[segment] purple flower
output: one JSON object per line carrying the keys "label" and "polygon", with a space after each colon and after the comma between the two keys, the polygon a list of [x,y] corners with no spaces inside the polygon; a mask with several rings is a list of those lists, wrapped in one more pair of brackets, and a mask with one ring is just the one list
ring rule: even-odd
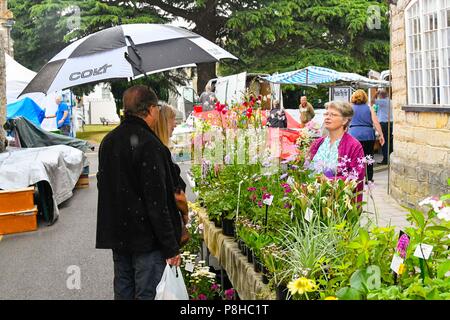
{"label": "purple flower", "polygon": [[249,187],[247,190],[251,192],[256,191],[256,188],[254,187]]}
{"label": "purple flower", "polygon": [[262,197],[263,200],[268,199],[272,198],[271,197],[271,194],[269,193],[264,193]]}
{"label": "purple flower", "polygon": [[324,168],[323,173],[326,177],[331,178],[335,176],[335,174],[334,170],[333,170],[330,168]]}
{"label": "purple flower", "polygon": [[262,201],[258,201],[257,205],[258,205],[259,208],[261,208],[263,204]]}
{"label": "purple flower", "polygon": [[366,157],[366,161],[368,165],[373,165],[375,161],[371,155],[367,155]]}
{"label": "purple flower", "polygon": [[232,288],[230,289],[224,291],[226,292],[224,292],[226,300],[232,300],[234,296],[234,289]]}
{"label": "purple flower", "polygon": [[285,209],[289,209],[293,206],[291,204],[287,203],[285,203],[284,206]]}
{"label": "purple flower", "polygon": [[214,282],[211,286],[211,290],[216,291],[219,289],[219,285],[215,283]]}
{"label": "purple flower", "polygon": [[406,251],[410,241],[408,236],[405,234],[403,234],[398,241],[397,248],[397,250],[401,257],[404,258],[406,257]]}
{"label": "purple flower", "polygon": [[280,176],[280,180],[282,180],[288,177],[288,174],[286,173]]}
{"label": "purple flower", "polygon": [[199,300],[207,300],[207,296],[204,294],[199,294],[198,297]]}

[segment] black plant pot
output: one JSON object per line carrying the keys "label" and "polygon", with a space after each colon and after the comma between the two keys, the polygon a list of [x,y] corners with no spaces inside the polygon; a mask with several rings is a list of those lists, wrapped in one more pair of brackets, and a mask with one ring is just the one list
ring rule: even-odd
{"label": "black plant pot", "polygon": [[264,264],[261,263],[262,277],[262,281],[264,284],[268,284],[269,282],[269,272],[267,268],[266,268]]}
{"label": "black plant pot", "polygon": [[247,261],[250,263],[254,262],[253,261],[253,250],[251,248],[247,248]]}
{"label": "black plant pot", "polygon": [[222,218],[222,232],[224,235],[233,237],[235,233],[234,230],[234,219],[230,219]]}
{"label": "black plant pot", "polygon": [[242,241],[241,246],[241,252],[245,257],[247,254],[247,247],[245,243],[245,242]]}
{"label": "black plant pot", "polygon": [[278,285],[276,288],[276,299],[279,300],[286,300],[288,291],[287,287],[284,285]]}
{"label": "black plant pot", "polygon": [[258,258],[254,255],[254,252],[253,255],[253,259],[254,271],[257,272],[261,272],[261,263]]}

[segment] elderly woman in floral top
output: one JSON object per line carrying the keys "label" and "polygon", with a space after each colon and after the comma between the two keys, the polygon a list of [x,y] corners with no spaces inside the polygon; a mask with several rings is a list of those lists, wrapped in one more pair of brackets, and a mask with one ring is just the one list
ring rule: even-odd
{"label": "elderly woman in floral top", "polygon": [[[333,179],[357,179],[358,182],[357,191],[362,191],[365,174],[365,161],[363,149],[361,143],[346,132],[353,116],[353,111],[352,107],[349,103],[337,101],[332,101],[325,104],[326,111],[324,114],[324,127],[328,130],[329,134],[314,141],[310,149],[310,154],[311,166],[317,171],[323,172],[326,177]],[[357,201],[362,202],[362,193],[359,193]]]}

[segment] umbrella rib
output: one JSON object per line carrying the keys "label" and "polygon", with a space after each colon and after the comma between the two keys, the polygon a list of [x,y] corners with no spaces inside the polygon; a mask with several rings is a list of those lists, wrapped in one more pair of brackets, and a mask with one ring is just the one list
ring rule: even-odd
{"label": "umbrella rib", "polygon": [[142,58],[134,42],[131,37],[132,36],[126,35],[128,36],[125,36],[128,40],[130,44],[131,47],[139,59],[140,60],[142,60]]}

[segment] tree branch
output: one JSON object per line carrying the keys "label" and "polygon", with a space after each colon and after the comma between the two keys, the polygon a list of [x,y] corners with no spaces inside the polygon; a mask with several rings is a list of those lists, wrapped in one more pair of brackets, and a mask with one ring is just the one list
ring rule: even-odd
{"label": "tree branch", "polygon": [[150,5],[159,7],[162,10],[175,16],[183,18],[187,20],[194,21],[195,19],[196,13],[188,10],[186,9],[181,9],[168,4],[161,0],[146,0],[142,2],[144,2]]}

